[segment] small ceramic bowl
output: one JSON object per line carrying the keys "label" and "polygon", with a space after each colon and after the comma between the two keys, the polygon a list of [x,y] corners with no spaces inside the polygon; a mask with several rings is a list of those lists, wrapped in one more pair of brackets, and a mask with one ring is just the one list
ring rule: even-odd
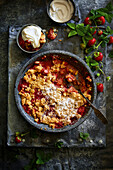
{"label": "small ceramic bowl", "polygon": [[[35,49],[31,51],[29,50],[24,49],[20,44],[20,43],[19,39],[22,38],[21,35],[22,32],[25,27],[29,26],[33,26],[40,27],[38,25],[32,24],[27,24],[25,25],[18,31],[16,40],[17,42],[18,47],[23,51],[27,53],[35,53],[41,49],[42,49],[42,48],[46,42],[44,43],[40,43],[40,47],[35,50]],[[41,32],[45,35],[45,40],[46,38],[46,36],[43,30],[41,28]]]}
{"label": "small ceramic bowl", "polygon": [[74,18],[75,11],[76,7],[75,9],[75,5],[73,1],[74,0],[70,0],[70,1],[72,4],[74,9],[73,14],[71,18],[65,22],[59,22],[53,19],[50,14],[50,6],[53,0],[48,0],[47,5],[47,13],[50,18],[51,19],[55,22],[61,24],[69,22],[70,20]]}

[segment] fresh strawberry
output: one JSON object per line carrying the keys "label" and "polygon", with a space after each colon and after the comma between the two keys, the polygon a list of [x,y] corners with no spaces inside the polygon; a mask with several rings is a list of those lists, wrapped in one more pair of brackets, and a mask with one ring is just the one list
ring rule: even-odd
{"label": "fresh strawberry", "polygon": [[108,44],[113,44],[113,36],[110,36]]}
{"label": "fresh strawberry", "polygon": [[21,143],[22,140],[20,136],[16,136],[15,139],[16,144],[17,143]]}
{"label": "fresh strawberry", "polygon": [[103,92],[104,88],[103,84],[101,83],[97,83],[97,91],[99,92]]}
{"label": "fresh strawberry", "polygon": [[102,61],[103,57],[103,54],[101,52],[98,52],[94,53],[94,60],[99,61],[97,62]]}
{"label": "fresh strawberry", "polygon": [[53,28],[50,28],[48,32],[48,33],[47,37],[51,40],[54,40],[55,39],[57,35],[54,31]]}
{"label": "fresh strawberry", "polygon": [[[95,30],[92,35],[96,34],[97,30],[96,32],[96,27]],[[93,28],[91,27],[90,27],[91,29]]]}
{"label": "fresh strawberry", "polygon": [[103,34],[103,31],[101,30],[99,30],[98,33],[99,36]]}
{"label": "fresh strawberry", "polygon": [[89,17],[86,17],[84,21],[84,24],[87,25],[91,25],[92,23],[92,22]]}
{"label": "fresh strawberry", "polygon": [[102,17],[97,18],[97,20],[96,20],[98,25],[104,25],[105,21],[105,20],[104,16],[100,16]]}
{"label": "fresh strawberry", "polygon": [[87,45],[90,47],[94,45],[96,43],[96,39],[94,38],[90,40],[89,40]]}

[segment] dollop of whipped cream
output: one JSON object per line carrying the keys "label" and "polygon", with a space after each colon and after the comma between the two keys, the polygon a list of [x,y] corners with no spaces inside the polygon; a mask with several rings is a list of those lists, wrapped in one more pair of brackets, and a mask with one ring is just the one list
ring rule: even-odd
{"label": "dollop of whipped cream", "polygon": [[26,40],[30,41],[33,47],[33,48],[37,48],[40,47],[40,43],[41,33],[41,28],[38,26],[34,26],[33,25],[25,27],[22,31],[22,38],[25,42]]}
{"label": "dollop of whipped cream", "polygon": [[69,0],[53,0],[50,5],[50,12],[49,10],[51,18],[55,21],[61,23],[69,21],[73,15],[74,11],[74,8],[72,2]]}

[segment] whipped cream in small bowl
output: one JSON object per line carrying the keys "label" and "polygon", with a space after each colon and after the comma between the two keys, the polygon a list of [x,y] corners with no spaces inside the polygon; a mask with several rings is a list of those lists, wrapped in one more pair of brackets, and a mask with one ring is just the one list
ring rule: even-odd
{"label": "whipped cream in small bowl", "polygon": [[50,18],[54,21],[58,23],[63,23],[67,22],[72,19],[73,15],[74,17],[75,9],[75,5],[73,1],[71,0],[50,0],[47,6],[47,12]]}
{"label": "whipped cream in small bowl", "polygon": [[28,24],[26,25],[25,25],[21,28],[17,34],[17,43],[20,49],[25,52],[30,53],[34,53],[40,50],[42,47],[46,42],[46,37],[44,31],[41,29],[42,28],[34,24]]}

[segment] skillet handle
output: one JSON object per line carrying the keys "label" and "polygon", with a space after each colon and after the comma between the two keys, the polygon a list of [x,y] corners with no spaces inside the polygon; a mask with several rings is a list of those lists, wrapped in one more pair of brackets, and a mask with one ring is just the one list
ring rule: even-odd
{"label": "skillet handle", "polygon": [[96,108],[84,95],[80,90],[78,90],[80,94],[84,97],[93,109],[95,114],[104,124],[108,124],[108,121],[106,117],[103,112]]}

